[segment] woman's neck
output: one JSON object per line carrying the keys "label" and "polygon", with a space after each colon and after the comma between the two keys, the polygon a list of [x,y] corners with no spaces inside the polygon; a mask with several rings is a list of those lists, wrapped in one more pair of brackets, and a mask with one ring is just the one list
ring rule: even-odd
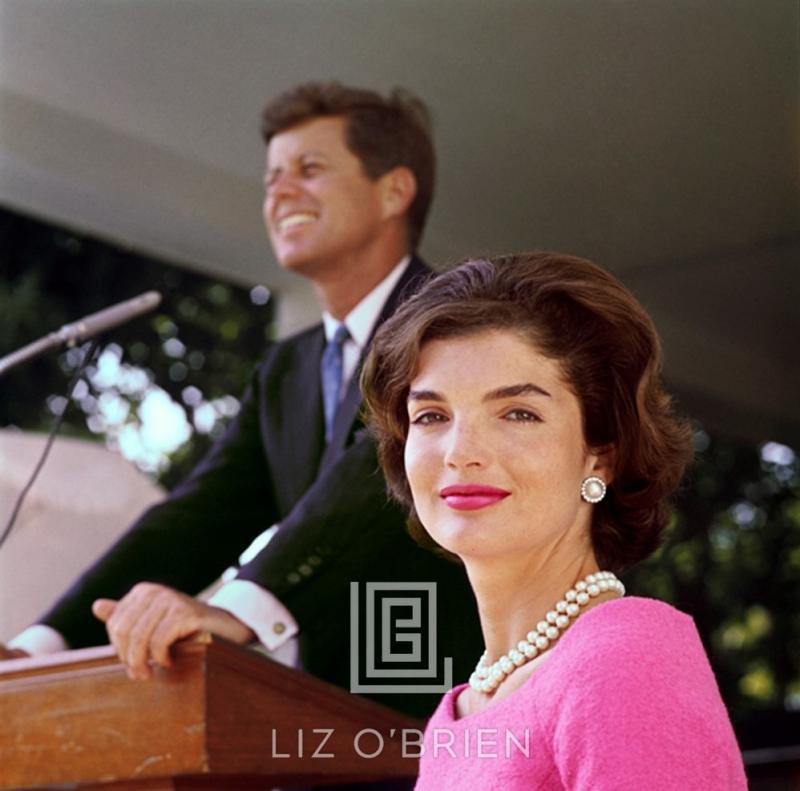
{"label": "woman's neck", "polygon": [[477,601],[489,662],[493,662],[507,652],[526,636],[574,583],[599,569],[592,550],[588,550],[582,557],[560,558],[557,552],[534,559],[520,559],[464,560]]}

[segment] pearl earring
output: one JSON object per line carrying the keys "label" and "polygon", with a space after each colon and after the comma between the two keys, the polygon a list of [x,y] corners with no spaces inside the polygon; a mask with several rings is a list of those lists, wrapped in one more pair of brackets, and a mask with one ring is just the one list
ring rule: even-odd
{"label": "pearl earring", "polygon": [[596,476],[590,476],[583,480],[581,487],[581,497],[588,503],[595,504],[601,501],[605,496],[607,488],[605,482],[600,478]]}

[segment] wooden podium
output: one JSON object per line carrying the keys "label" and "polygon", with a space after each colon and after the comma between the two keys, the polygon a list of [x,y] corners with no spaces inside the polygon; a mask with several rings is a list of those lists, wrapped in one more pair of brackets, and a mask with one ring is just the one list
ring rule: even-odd
{"label": "wooden podium", "polygon": [[416,776],[420,723],[243,648],[207,635],[173,647],[174,665],[168,670],[157,669],[152,680],[131,682],[110,646],[0,663],[0,788],[117,789],[121,790],[268,789]]}

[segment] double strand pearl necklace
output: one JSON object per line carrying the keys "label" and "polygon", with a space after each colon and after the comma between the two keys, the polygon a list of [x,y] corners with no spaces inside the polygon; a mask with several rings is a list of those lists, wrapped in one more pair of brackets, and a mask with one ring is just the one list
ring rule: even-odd
{"label": "double strand pearl necklace", "polygon": [[530,631],[522,641],[491,665],[487,661],[487,651],[484,652],[469,680],[470,686],[477,691],[488,694],[494,691],[504,679],[516,669],[545,651],[557,640],[560,635],[580,613],[582,608],[592,599],[604,592],[613,591],[624,597],[625,589],[622,583],[611,571],[598,571],[575,583],[536,626],[535,630]]}

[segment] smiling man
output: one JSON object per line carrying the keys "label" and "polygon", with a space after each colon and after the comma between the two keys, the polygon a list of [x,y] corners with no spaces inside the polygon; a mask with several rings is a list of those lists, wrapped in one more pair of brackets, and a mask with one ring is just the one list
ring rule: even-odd
{"label": "smiling man", "polygon": [[[407,535],[403,513],[388,502],[372,443],[359,420],[358,370],[375,329],[431,272],[414,254],[433,198],[434,153],[424,104],[399,91],[388,97],[334,83],[310,83],[296,87],[269,103],[263,114],[263,134],[267,146],[264,217],[275,254],[282,266],[312,281],[323,313],[320,325],[271,346],[256,372],[237,419],[193,473],[167,500],[146,512],[108,553],[89,569],[41,620],[10,644],[19,652],[39,653],[112,641],[134,680],[150,677],[152,661],[168,667],[171,644],[202,629],[241,643],[257,642],[319,677],[348,688],[350,581],[437,581],[439,604],[438,654],[454,657],[455,679],[467,677],[470,660],[482,643],[474,602],[462,568],[418,547]],[[434,709],[437,693],[374,696],[387,705],[421,717]],[[208,603],[192,598],[230,566],[241,562],[237,577],[223,586]],[[268,543],[261,537],[270,525],[278,525]]]}

